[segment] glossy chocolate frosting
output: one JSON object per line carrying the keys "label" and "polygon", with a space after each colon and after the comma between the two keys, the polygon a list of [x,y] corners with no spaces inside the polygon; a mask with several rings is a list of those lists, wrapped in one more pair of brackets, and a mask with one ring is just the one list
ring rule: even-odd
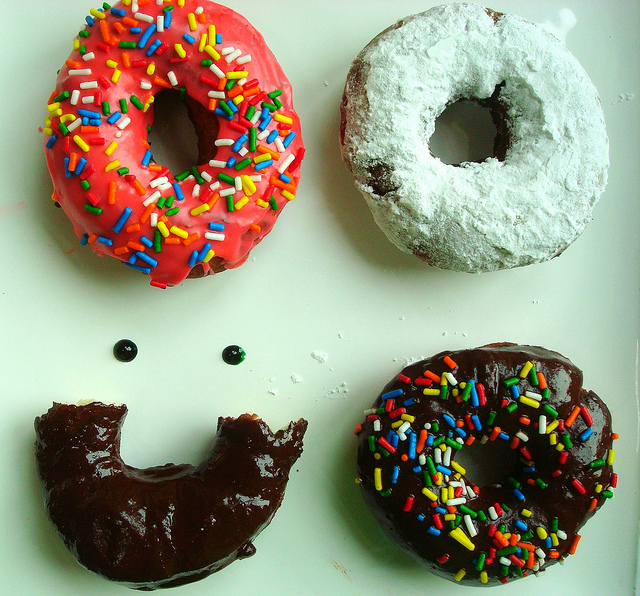
{"label": "glossy chocolate frosting", "polygon": [[109,579],[137,589],[151,589],[174,586],[201,579],[238,559],[254,554],[253,538],[271,521],[283,498],[291,467],[301,454],[307,421],[300,420],[273,434],[260,418],[247,414],[234,418],[219,418],[217,433],[207,457],[199,465],[171,464],[143,469],[136,469],[124,463],[120,455],[120,432],[127,410],[126,406],[94,402],[83,406],[57,404],[35,421],[37,467],[43,488],[48,515],[69,549],[83,566]]}
{"label": "glossy chocolate frosting", "polygon": [[[492,585],[541,571],[575,551],[579,530],[611,494],[617,478],[612,473],[612,447],[611,416],[606,406],[596,394],[582,388],[582,372],[566,358],[543,348],[510,344],[495,344],[471,350],[443,353],[408,366],[384,388],[359,431],[357,465],[363,496],[385,532],[397,545],[441,577],[473,585]],[[503,467],[485,470],[494,479],[491,485],[475,485],[470,465],[459,474],[451,462],[447,474],[436,477],[426,459],[433,460],[443,436],[459,447],[448,450],[452,461],[463,460],[462,453],[479,467]],[[447,397],[423,394],[427,381],[425,370],[442,377],[450,371],[457,386],[448,378]],[[411,432],[418,436],[427,424],[429,438],[422,450],[411,447]],[[464,484],[458,499],[443,500],[442,486]],[[499,461],[482,463],[482,449],[503,448]],[[475,381],[476,395],[463,401],[462,382]],[[532,381],[536,373],[542,373],[550,391],[546,393]],[[534,373],[521,378],[520,374],[528,361],[534,365]],[[516,377],[520,398],[504,382]],[[545,395],[536,407],[524,394]],[[479,383],[485,388],[486,404],[478,403]],[[541,414],[551,430],[541,434],[540,421]],[[434,381],[430,387],[441,391],[442,385]],[[453,513],[454,521],[445,521],[445,515]],[[400,433],[396,446],[389,440]],[[584,408],[576,418],[575,407]],[[444,360],[451,357],[454,369]]]}

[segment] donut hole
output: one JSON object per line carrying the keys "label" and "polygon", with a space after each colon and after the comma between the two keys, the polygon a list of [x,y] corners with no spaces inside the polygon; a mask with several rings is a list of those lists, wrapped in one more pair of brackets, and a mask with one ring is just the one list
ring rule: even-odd
{"label": "donut hole", "polygon": [[457,166],[467,162],[475,162],[480,163],[489,158],[496,157],[495,148],[498,131],[490,108],[475,100],[463,99],[448,105],[435,122],[435,130],[429,141],[431,153],[445,164]]}
{"label": "donut hole", "polygon": [[493,485],[504,485],[509,477],[519,477],[522,466],[518,459],[518,452],[510,448],[508,442],[497,439],[483,444],[479,441],[463,448],[455,455],[455,461],[466,469],[466,478],[481,488]]}
{"label": "donut hole", "polygon": [[182,101],[177,91],[163,90],[155,96],[153,105],[154,117],[148,138],[154,161],[168,168],[174,175],[190,169],[195,165],[202,165],[215,158],[217,150],[215,144],[218,134],[219,125],[216,115],[188,96]]}

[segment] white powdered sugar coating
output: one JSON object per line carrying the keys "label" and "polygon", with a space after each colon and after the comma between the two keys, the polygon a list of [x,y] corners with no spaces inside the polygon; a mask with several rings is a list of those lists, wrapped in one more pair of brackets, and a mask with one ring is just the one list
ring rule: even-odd
{"label": "white powdered sugar coating", "polygon": [[[355,60],[346,83],[342,109],[342,155],[379,226],[394,244],[438,267],[468,272],[484,272],[542,262],[559,254],[582,233],[606,184],[609,158],[603,111],[596,90],[583,68],[560,41],[543,28],[512,15],[500,15],[497,20],[480,5],[451,3],[405,19],[376,37]],[[489,158],[482,163],[466,162],[458,166],[447,165],[431,154],[428,142],[435,129],[435,121],[448,105],[462,99],[487,99],[503,83],[498,100],[504,109],[510,138],[505,159]]]}

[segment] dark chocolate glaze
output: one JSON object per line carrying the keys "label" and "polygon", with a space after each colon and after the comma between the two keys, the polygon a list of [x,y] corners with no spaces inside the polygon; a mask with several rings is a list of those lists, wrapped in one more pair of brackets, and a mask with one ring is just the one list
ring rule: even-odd
{"label": "dark chocolate glaze", "polygon": [[205,460],[197,465],[181,464],[139,469],[126,465],[120,457],[120,431],[128,409],[123,405],[109,405],[96,402],[81,406],[56,404],[44,415],[36,419],[36,460],[49,517],[69,549],[83,566],[109,579],[133,588],[146,590],[175,586],[201,579],[238,559],[254,554],[253,538],[271,521],[283,498],[291,467],[301,454],[307,421],[300,420],[273,434],[260,418],[247,414],[235,418],[219,418],[216,437]]}
{"label": "dark chocolate glaze", "polygon": [[[457,582],[478,586],[495,584],[535,573],[566,557],[581,527],[605,501],[612,485],[612,465],[590,468],[590,462],[606,459],[613,442],[610,411],[596,394],[582,388],[582,372],[566,358],[543,348],[510,344],[494,344],[477,349],[442,353],[407,367],[401,372],[412,381],[393,378],[372,406],[379,410],[365,421],[359,434],[357,462],[363,496],[386,534],[401,548],[438,575],[450,580],[463,568],[465,573]],[[482,443],[496,426],[513,438],[518,431],[524,431],[530,440],[506,451],[514,455],[498,484],[478,487],[478,493],[464,504],[471,510],[487,512],[494,503],[500,503],[503,513],[496,521],[474,519],[477,535],[470,539],[475,549],[471,551],[449,535],[452,526],[445,524],[439,537],[427,532],[433,524],[434,505],[422,492],[426,482],[416,459],[401,460],[408,452],[407,441],[400,441],[394,453],[385,452],[377,441],[388,436],[393,420],[379,409],[383,404],[382,395],[400,389],[405,393],[395,399],[395,408],[401,407],[404,401],[413,398],[417,403],[406,407],[406,414],[415,417],[410,429],[419,433],[426,423],[439,422],[439,431],[430,431],[434,437],[445,436],[453,429],[443,419],[444,413],[464,422],[466,414],[477,415],[482,424],[482,430],[462,426],[467,438],[474,435],[477,449],[483,449]],[[542,411],[520,403],[512,414],[503,407],[514,402],[504,380],[518,375],[528,360],[545,376],[551,392],[547,403],[558,411],[557,421],[565,421],[576,405],[585,406],[593,419],[591,437],[583,441],[578,437],[588,426],[581,414],[570,427],[555,431],[559,437],[568,433],[572,444],[565,464],[559,462],[560,452],[550,444],[550,434],[539,434],[538,419]],[[491,524],[504,526],[502,534],[514,533],[527,538],[520,540],[544,551],[546,558],[532,570],[512,564],[504,569],[497,556],[482,568],[488,575],[486,583],[482,583],[476,565],[481,552],[490,560],[490,549],[498,544],[488,533]],[[422,394],[424,387],[414,383],[427,370],[440,374],[450,370],[458,383],[472,379],[484,385],[487,404],[473,407],[469,401],[458,403],[450,393],[446,400]],[[537,536],[537,528],[542,527],[551,535],[554,517],[566,537],[550,548]],[[520,392],[539,390],[526,379],[519,383]],[[374,471],[381,468],[382,491],[375,488]],[[519,500],[508,477],[518,482],[524,500]],[[582,484],[586,492],[581,495],[572,484],[574,477]],[[443,361],[448,355],[459,365],[453,370]],[[497,413],[494,424],[486,425],[487,417],[492,410]],[[401,468],[396,482],[391,481],[394,465]],[[404,511],[408,496],[415,498],[411,510]],[[378,460],[371,449],[369,439],[374,436]],[[531,423],[527,426],[518,420],[523,415],[529,416]],[[422,454],[432,456],[435,448],[426,446]],[[539,479],[546,484],[545,488],[527,483]],[[381,430],[375,432],[373,418],[378,418]],[[524,446],[529,450],[530,460],[519,450]],[[524,508],[531,512],[530,518],[520,514]],[[536,472],[524,469],[532,461]],[[516,521],[527,526],[526,531],[516,526]],[[454,462],[461,451],[452,450]],[[469,536],[465,523],[460,528]],[[440,495],[439,486],[430,489]],[[473,480],[462,476],[470,485]],[[530,530],[534,536],[524,536]]]}

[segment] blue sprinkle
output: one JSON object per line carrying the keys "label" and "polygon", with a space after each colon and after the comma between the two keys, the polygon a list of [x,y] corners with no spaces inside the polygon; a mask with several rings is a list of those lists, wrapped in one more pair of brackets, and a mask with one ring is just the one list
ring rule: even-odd
{"label": "blue sprinkle", "polygon": [[544,542],[546,548],[550,549],[552,546],[552,540],[550,536],[546,538]]}
{"label": "blue sprinkle", "polygon": [[440,530],[433,526],[431,526],[427,529],[427,533],[428,533],[435,536],[440,536],[441,534]]}
{"label": "blue sprinkle", "polygon": [[258,127],[259,130],[262,131],[266,130],[266,129],[271,121],[271,116],[268,116],[268,117],[260,119],[260,123]]}
{"label": "blue sprinkle", "polygon": [[439,506],[434,508],[434,511],[439,514],[443,515],[449,512],[444,508]]}
{"label": "blue sprinkle", "polygon": [[222,43],[222,35],[218,33],[216,35],[216,44],[218,44]]}
{"label": "blue sprinkle", "polygon": [[217,107],[214,112],[215,114],[220,116],[223,117],[228,120],[232,120],[233,117],[228,115],[226,112],[221,109],[222,108]]}
{"label": "blue sprinkle", "polygon": [[592,436],[593,432],[594,431],[590,428],[586,428],[579,436],[579,440],[583,442],[587,440]]}
{"label": "blue sprinkle", "polygon": [[98,235],[97,240],[100,243],[108,246],[112,246],[113,245],[113,241],[110,239],[105,237],[99,236]]}
{"label": "blue sprinkle", "polygon": [[94,24],[94,20],[92,17],[88,16],[86,16],[85,19],[86,22],[91,28]]}
{"label": "blue sprinkle", "polygon": [[418,466],[413,467],[412,470],[414,473],[418,473],[422,472],[422,467],[418,465]]}
{"label": "blue sprinkle", "polygon": [[74,172],[76,175],[80,175],[82,172],[88,161],[84,158],[80,158],[78,162],[77,166]]}
{"label": "blue sprinkle", "polygon": [[83,109],[84,108],[79,108],[78,110],[78,114],[83,117],[85,116],[89,118],[101,118],[101,114],[99,112]]}
{"label": "blue sprinkle", "polygon": [[457,427],[456,426],[456,422],[454,418],[450,415],[445,413],[442,417],[447,424],[453,428]]}
{"label": "blue sprinkle", "polygon": [[417,520],[421,522],[424,521],[425,517],[424,515],[420,514],[417,516]]}
{"label": "blue sprinkle", "polygon": [[436,465],[436,470],[448,476],[452,475],[452,471],[444,466],[440,464]]}
{"label": "blue sprinkle", "polygon": [[103,121],[99,118],[95,118],[91,119],[88,119],[88,124],[92,126],[101,126],[102,122]]}
{"label": "blue sprinkle", "polygon": [[295,132],[290,132],[287,136],[283,141],[283,145],[286,149],[288,147],[297,135]]}
{"label": "blue sprinkle", "polygon": [[385,401],[389,399],[394,399],[403,395],[404,394],[404,390],[400,388],[386,393],[381,396],[381,400]]}
{"label": "blue sprinkle", "polygon": [[179,184],[176,182],[172,183],[172,184],[176,197],[177,200],[180,201],[184,200],[184,195],[181,189]]}
{"label": "blue sprinkle", "polygon": [[54,144],[58,138],[55,134],[50,137],[46,144],[46,148],[50,149]]}
{"label": "blue sprinkle", "polygon": [[150,24],[147,28],[142,34],[137,44],[138,48],[144,48],[153,34],[154,34],[157,28],[156,24]]}
{"label": "blue sprinkle", "polygon": [[470,392],[471,400],[471,405],[476,408],[479,407],[479,398],[476,387],[476,384],[474,380],[469,380],[468,383],[471,384],[471,394]]}
{"label": "blue sprinkle", "polygon": [[232,148],[234,152],[239,152],[245,142],[249,140],[249,139],[248,135],[244,134],[238,138],[234,144]]}
{"label": "blue sprinkle", "polygon": [[392,469],[391,478],[390,480],[392,484],[396,483],[399,476],[400,470],[399,466],[394,466]]}
{"label": "blue sprinkle", "polygon": [[126,223],[132,212],[132,208],[126,207],[123,211],[116,223],[113,227],[113,233],[119,233],[122,229]]}
{"label": "blue sprinkle", "polygon": [[396,449],[399,443],[399,436],[392,430],[390,430],[388,435],[387,437],[387,441]]}
{"label": "blue sprinkle", "polygon": [[64,157],[64,161],[65,169],[64,167],[65,173],[65,177],[70,178],[71,178],[73,174],[71,173],[73,172],[69,171],[69,163],[70,161],[69,157]]}
{"label": "blue sprinkle", "polygon": [[87,245],[88,241],[88,234],[84,233],[81,237],[80,240],[80,244],[84,246],[85,245]]}
{"label": "blue sprinkle", "polygon": [[516,489],[515,489],[512,491],[514,495],[518,500],[523,501],[525,500],[525,498],[523,494],[520,490]]}
{"label": "blue sprinkle", "polygon": [[268,167],[272,165],[274,160],[270,159],[266,160],[259,163],[254,166],[255,171],[259,171]]}
{"label": "blue sprinkle", "polygon": [[528,530],[528,526],[521,520],[517,519],[514,523],[516,527],[516,528],[522,532],[526,532]]}
{"label": "blue sprinkle", "polygon": [[152,153],[150,150],[146,150],[141,162],[141,165],[145,166],[145,167],[149,165],[150,162],[152,157]]}
{"label": "blue sprinkle", "polygon": [[172,13],[171,11],[167,11],[166,13],[165,11],[164,22],[164,27],[165,29],[170,27],[172,19]]}
{"label": "blue sprinkle", "polygon": [[408,407],[416,404],[417,403],[415,398],[411,397],[413,398],[408,399],[403,402],[403,406]]}
{"label": "blue sprinkle", "polygon": [[407,454],[408,454],[409,459],[415,459],[416,457],[416,451],[417,437],[416,433],[411,433],[409,436],[409,445]]}
{"label": "blue sprinkle", "polygon": [[499,432],[501,433],[497,436],[502,440],[506,441],[510,440],[510,436],[507,433],[503,432]]}
{"label": "blue sprinkle", "polygon": [[107,121],[109,124],[113,124],[119,120],[122,116],[122,114],[118,111],[116,111],[107,118]]}
{"label": "blue sprinkle", "polygon": [[135,254],[137,257],[152,267],[157,267],[158,262],[154,259],[145,253],[138,250]]}
{"label": "blue sprinkle", "polygon": [[211,248],[211,244],[210,243],[206,243],[203,247],[198,255],[198,261],[200,262],[204,260],[207,254]]}
{"label": "blue sprinkle", "polygon": [[119,17],[123,17],[126,16],[126,11],[122,9],[118,8],[111,7],[110,12],[111,10],[111,13]]}
{"label": "blue sprinkle", "polygon": [[291,177],[288,176],[283,173],[279,175],[279,179],[287,184],[291,182]]}
{"label": "blue sprinkle", "polygon": [[189,259],[188,264],[191,267],[195,266],[198,256],[198,251],[193,251]]}
{"label": "blue sprinkle", "polygon": [[268,135],[267,140],[268,143],[273,143],[275,140],[279,135],[279,131],[276,129],[275,129]]}
{"label": "blue sprinkle", "polygon": [[138,34],[141,33],[142,29],[140,27],[136,26],[134,27],[132,27],[129,29],[130,33],[134,34]]}
{"label": "blue sprinkle", "polygon": [[231,110],[234,114],[239,112],[239,108],[236,105],[232,100],[227,100],[226,103]]}
{"label": "blue sprinkle", "polygon": [[534,466],[527,466],[523,467],[523,472],[526,474],[530,474],[535,473],[536,469]]}
{"label": "blue sprinkle", "polygon": [[230,157],[226,164],[227,169],[228,168],[232,168],[237,162],[237,161],[234,157]]}
{"label": "blue sprinkle", "polygon": [[427,438],[426,445],[430,447],[432,446],[434,441],[434,437],[433,434],[429,434]]}
{"label": "blue sprinkle", "polygon": [[217,231],[223,231],[225,228],[224,224],[221,223],[211,222],[209,224],[209,229]]}
{"label": "blue sprinkle", "polygon": [[463,438],[467,436],[467,433],[463,429],[458,427],[458,428],[455,429],[455,433],[459,436]]}
{"label": "blue sprinkle", "polygon": [[516,400],[520,397],[520,393],[519,389],[517,385],[512,385],[509,389],[511,393],[513,399]]}
{"label": "blue sprinkle", "polygon": [[142,273],[149,274],[151,273],[151,269],[146,267],[139,266],[128,262],[124,262],[125,265],[129,267],[142,272]]}
{"label": "blue sprinkle", "polygon": [[84,126],[90,125],[89,124],[90,120],[88,117],[84,116],[83,115],[81,124]]}
{"label": "blue sprinkle", "polygon": [[154,244],[153,241],[146,236],[142,235],[140,239],[140,242],[149,248],[152,248]]}
{"label": "blue sprinkle", "polygon": [[149,47],[144,54],[149,57],[150,56],[159,48],[162,42],[158,39],[156,39]]}
{"label": "blue sprinkle", "polygon": [[185,33],[183,36],[183,37],[187,42],[191,44],[195,43],[195,38],[190,35]]}
{"label": "blue sprinkle", "polygon": [[481,422],[478,415],[474,414],[475,415],[472,415],[471,419],[473,423],[475,430],[482,430],[482,427]]}

